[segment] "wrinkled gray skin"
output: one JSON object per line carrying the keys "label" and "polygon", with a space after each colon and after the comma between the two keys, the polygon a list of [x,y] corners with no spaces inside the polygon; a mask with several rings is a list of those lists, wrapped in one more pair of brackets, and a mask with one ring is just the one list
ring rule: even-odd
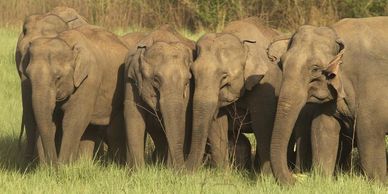
{"label": "wrinkled gray skin", "polygon": [[[302,173],[311,169],[312,165],[312,146],[311,144],[312,132],[311,128],[320,128],[324,127],[328,128],[332,124],[332,120],[319,117],[316,115],[322,114],[322,110],[325,106],[325,104],[310,104],[305,105],[302,109],[296,122],[292,135],[288,144],[287,157],[288,166],[293,169],[293,172],[298,173]],[[339,134],[338,151],[338,157],[331,161],[330,160],[331,165],[338,166],[342,172],[350,170],[350,166],[352,143],[354,144],[352,138],[353,136],[351,127],[346,123],[339,124],[337,129]],[[328,172],[332,174],[333,172],[331,168],[326,168],[322,171],[326,173]],[[331,149],[327,149],[328,151],[332,151]]]}
{"label": "wrinkled gray skin", "polygon": [[132,33],[128,33],[120,37],[121,40],[126,44],[129,49],[128,53],[135,53],[137,48],[138,43],[148,35],[148,33],[144,32],[130,32]]}
{"label": "wrinkled gray skin", "polygon": [[[90,25],[83,25],[73,30],[64,31],[54,38],[39,38],[32,41],[27,52],[30,60],[22,65],[21,69],[26,78],[28,86],[24,92],[31,103],[32,115],[28,115],[33,121],[40,136],[43,145],[44,155],[39,157],[42,162],[54,165],[69,163],[76,158],[81,138],[86,129],[97,130],[99,126],[120,126],[113,122],[123,122],[122,113],[123,63],[128,49],[120,39],[113,34],[101,28]],[[63,128],[60,151],[58,156],[55,149],[54,136],[58,127]]]}
{"label": "wrinkled gray skin", "polygon": [[278,66],[267,58],[266,49],[272,38],[279,34],[261,24],[258,18],[253,17],[238,21],[232,22],[220,33],[209,33],[200,38],[197,43],[198,56],[191,68],[195,82],[195,87],[193,101],[193,120],[191,150],[186,163],[187,169],[194,170],[201,166],[207,138],[210,142],[213,162],[220,167],[227,165],[228,157],[228,123],[233,117],[236,108],[244,110],[249,113],[252,121],[251,126],[258,142],[257,146],[256,161],[260,161],[260,170],[270,174],[269,149],[273,120],[276,109],[276,100],[277,88],[280,88],[281,72]]}
{"label": "wrinkled gray skin", "polygon": [[[23,64],[29,64],[29,55],[26,55],[32,40],[42,37],[54,37],[63,31],[87,24],[86,20],[75,11],[74,9],[65,7],[56,7],[51,11],[42,15],[33,15],[26,17],[26,18],[23,24],[23,30],[20,35],[17,44],[15,55],[15,62],[21,81],[23,110],[22,123],[22,128],[25,127],[27,135],[27,143],[25,157],[26,161],[29,162],[35,158],[36,138],[37,139],[34,119],[31,117],[32,113],[32,103],[29,96],[31,92],[30,89],[31,88],[30,83],[27,79],[25,72],[23,72],[23,66],[21,63],[23,59]],[[37,150],[41,152],[42,148],[40,141]]]}
{"label": "wrinkled gray skin", "polygon": [[191,74],[189,69],[193,61],[193,55],[195,48],[195,43],[187,39],[178,34],[172,27],[165,25],[152,32],[140,41],[135,53],[129,53],[126,63],[126,70],[124,114],[125,118],[127,137],[127,161],[131,167],[141,167],[145,165],[144,156],[144,141],[145,131],[150,134],[155,144],[156,150],[154,155],[160,160],[165,160],[167,157],[167,164],[169,167],[180,168],[184,165],[184,145],[186,125],[186,116],[188,112],[188,107],[190,95],[190,82]]}
{"label": "wrinkled gray skin", "polygon": [[376,17],[375,18],[353,19],[344,19],[335,24],[331,28],[323,27],[303,26],[298,29],[281,55],[281,64],[283,68],[283,80],[279,98],[271,144],[271,163],[275,177],[282,183],[291,184],[295,181],[287,167],[286,158],[287,144],[298,114],[301,109],[307,102],[325,105],[321,113],[317,113],[312,128],[312,138],[313,164],[327,170],[324,174],[332,174],[334,169],[334,163],[337,153],[340,124],[344,123],[352,129],[354,124],[362,168],[369,178],[385,181],[387,173],[385,143],[384,138],[388,130],[388,103],[386,103],[386,96],[388,92],[388,70],[386,54],[388,50],[386,29],[388,29],[388,17]]}

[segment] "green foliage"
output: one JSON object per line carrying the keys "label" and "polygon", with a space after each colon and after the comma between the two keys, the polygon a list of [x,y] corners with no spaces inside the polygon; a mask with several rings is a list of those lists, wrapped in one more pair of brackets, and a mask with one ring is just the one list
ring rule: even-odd
{"label": "green foliage", "polygon": [[4,26],[20,25],[24,17],[33,13],[44,13],[56,6],[67,6],[75,8],[82,15],[86,17],[90,23],[112,28],[118,27],[123,28],[133,27],[142,28],[153,28],[156,26],[167,23],[173,24],[178,27],[187,29],[194,32],[200,31],[205,29],[210,30],[220,30],[230,21],[250,16],[259,16],[266,23],[274,27],[288,30],[292,30],[303,24],[326,25],[330,24],[344,17],[365,17],[383,15],[387,15],[388,11],[388,0],[327,0],[323,1],[303,0],[251,0],[247,1],[235,0],[125,0],[23,0],[12,0],[14,1],[0,0],[0,6],[2,10],[0,13],[0,24]]}
{"label": "green foliage", "polygon": [[343,15],[346,17],[368,17],[373,16],[386,15],[388,10],[388,0],[345,0],[342,6],[343,6],[342,10],[344,11]]}
{"label": "green foliage", "polygon": [[208,26],[208,28],[221,30],[225,24],[225,21],[229,21],[234,19],[239,18],[240,12],[242,12],[242,4],[240,1],[228,0],[216,0],[212,1],[204,0],[198,0],[197,3],[197,13],[199,18],[202,22],[204,26]]}

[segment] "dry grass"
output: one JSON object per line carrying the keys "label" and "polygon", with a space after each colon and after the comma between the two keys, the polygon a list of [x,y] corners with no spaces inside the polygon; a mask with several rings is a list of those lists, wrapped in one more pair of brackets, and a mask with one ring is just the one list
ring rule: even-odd
{"label": "dry grass", "polygon": [[362,17],[378,15],[386,15],[388,12],[388,0],[325,0],[321,1],[309,0],[251,0],[247,1],[235,0],[214,0],[210,1],[206,0],[0,0],[0,24],[4,26],[19,26],[25,16],[35,13],[41,13],[46,12],[56,6],[68,6],[76,9],[92,23],[104,26],[110,28],[116,27],[123,28],[133,27],[140,28],[152,28],[161,24],[168,23],[174,24],[178,28],[188,29],[193,32],[203,31],[204,29],[213,30],[220,30],[229,21],[249,16],[259,16],[267,23],[273,27],[287,30],[291,30],[302,24],[307,24],[324,25],[332,23],[343,17]]}

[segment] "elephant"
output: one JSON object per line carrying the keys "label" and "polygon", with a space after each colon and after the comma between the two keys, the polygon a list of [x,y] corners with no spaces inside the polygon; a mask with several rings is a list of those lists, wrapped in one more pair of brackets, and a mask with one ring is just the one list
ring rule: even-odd
{"label": "elephant", "polygon": [[[321,105],[320,111],[315,113],[311,129],[311,138],[313,161],[313,165],[322,170],[325,175],[332,175],[337,154],[339,134],[342,125],[351,130],[356,139],[363,171],[371,179],[385,181],[387,170],[385,144],[384,138],[388,131],[387,115],[388,105],[385,101],[385,97],[388,91],[388,82],[387,75],[388,69],[386,55],[388,48],[386,44],[388,37],[386,33],[388,26],[388,17],[372,17],[371,18],[343,19],[329,27],[319,27],[306,25],[302,26],[293,34],[291,38],[275,41],[268,46],[268,57],[280,59],[279,63],[283,71],[283,78],[278,101],[271,143],[271,162],[273,173],[278,182],[285,184],[293,184],[296,180],[292,175],[287,167],[286,160],[286,154],[287,144],[299,112],[306,103]],[[272,49],[282,52],[271,53]]]}
{"label": "elephant", "polygon": [[120,37],[123,42],[126,43],[126,44],[129,49],[133,49],[134,50],[129,50],[128,53],[132,53],[136,52],[136,46],[139,42],[141,40],[145,38],[148,34],[149,33],[143,32],[130,32]]}
{"label": "elephant", "polygon": [[233,132],[229,132],[228,135],[228,147],[230,159],[232,163],[232,165],[238,169],[242,169],[249,170],[252,168],[251,149],[251,145],[249,140],[243,133],[237,134],[233,134]]}
{"label": "elephant", "polygon": [[[292,133],[290,140],[288,144],[287,157],[287,161],[289,168],[293,169],[292,171],[296,173],[302,173],[308,171],[312,168],[312,148],[311,139],[312,137],[311,128],[316,128],[318,127],[330,125],[331,121],[328,119],[319,119],[315,118],[317,114],[321,113],[321,105],[317,104],[306,104],[302,109],[299,115]],[[352,132],[350,126],[345,123],[341,123],[338,129],[339,133],[339,138],[337,156],[338,154],[337,160],[333,160],[331,164],[338,167],[341,172],[344,172],[350,170],[351,156],[351,152],[353,144],[355,145]]]}
{"label": "elephant", "polygon": [[74,9],[66,7],[56,7],[48,13],[42,14],[36,14],[28,16],[25,18],[22,31],[19,36],[16,48],[15,55],[15,60],[18,72],[20,77],[23,77],[22,73],[20,69],[20,63],[25,55],[28,48],[30,42],[35,39],[41,37],[54,37],[61,32],[66,30],[75,28],[79,26],[87,24],[87,20],[77,13]]}
{"label": "elephant", "polygon": [[139,42],[136,49],[128,49],[135,50],[134,54],[129,52],[125,64],[125,86],[124,109],[124,115],[126,127],[127,149],[127,161],[130,167],[141,168],[145,163],[144,154],[145,132],[149,133],[155,144],[155,150],[154,154],[160,160],[167,163],[167,166],[178,169],[182,167],[184,163],[185,141],[187,135],[186,130],[188,130],[187,123],[189,123],[188,115],[190,114],[191,78],[190,67],[193,62],[195,51],[195,43],[183,37],[173,28],[169,25],[164,25],[151,32]]}
{"label": "elephant", "polygon": [[[262,24],[259,18],[251,17],[242,20],[230,22],[221,33],[209,33],[202,36],[197,42],[197,58],[191,67],[195,85],[193,100],[193,111],[191,148],[186,163],[186,169],[195,170],[200,167],[202,162],[201,157],[204,153],[207,139],[210,143],[213,162],[218,167],[226,166],[228,162],[228,122],[237,118],[250,117],[251,121],[250,125],[255,135],[257,142],[255,163],[259,163],[261,171],[266,174],[271,173],[269,157],[269,149],[273,120],[276,111],[277,95],[281,80],[281,71],[277,64],[270,61],[267,57],[266,49],[271,40],[280,34]],[[237,112],[243,112],[242,116],[232,116],[240,114]]]}
{"label": "elephant", "polygon": [[[39,134],[38,141],[42,142],[44,152],[39,157],[41,163],[56,166],[74,161],[77,155],[79,145],[85,130],[97,131],[108,126],[115,126],[115,128],[110,127],[109,130],[120,130],[119,125],[124,132],[123,109],[123,86],[124,62],[128,49],[124,43],[114,34],[102,28],[91,25],[83,25],[74,29],[61,32],[55,37],[43,37],[32,40],[26,53],[29,60],[22,63],[21,70],[26,77],[23,92],[30,104],[31,115],[25,117],[34,118],[29,128],[37,130]],[[57,128],[62,128],[63,132],[59,154],[56,152],[54,138]]]}
{"label": "elephant", "polygon": [[42,15],[33,15],[26,17],[23,26],[23,31],[21,32],[17,43],[15,55],[15,62],[21,81],[23,110],[21,135],[22,135],[24,126],[26,129],[27,139],[27,143],[25,157],[25,161],[30,162],[34,160],[35,156],[36,140],[36,131],[34,127],[34,121],[32,116],[32,103],[28,96],[30,92],[30,84],[23,69],[23,64],[29,64],[29,58],[26,54],[31,41],[40,37],[54,37],[63,31],[87,24],[87,21],[74,10],[75,9],[64,7],[56,7],[51,11]]}

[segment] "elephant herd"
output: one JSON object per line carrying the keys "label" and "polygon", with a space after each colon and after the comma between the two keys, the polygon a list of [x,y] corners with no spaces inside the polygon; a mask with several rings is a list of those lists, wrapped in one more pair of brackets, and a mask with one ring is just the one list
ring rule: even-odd
{"label": "elephant herd", "polygon": [[[154,161],[160,161],[171,168],[195,171],[208,160],[212,166],[225,167],[232,161],[237,167],[252,169],[264,174],[272,173],[281,184],[293,184],[296,180],[292,174],[290,168],[295,172],[307,170],[311,167],[318,169],[326,176],[332,176],[338,163],[345,167],[351,153],[352,148],[356,146],[359,152],[362,170],[367,177],[381,181],[386,181],[387,168],[385,136],[388,132],[388,24],[388,17],[378,17],[355,19],[343,19],[329,27],[301,26],[290,36],[286,36],[264,25],[257,16],[231,22],[221,32],[204,34],[196,43],[180,35],[172,26],[164,25],[150,32],[133,32],[120,37],[103,28],[91,25],[73,9],[65,7],[57,7],[46,14],[26,16],[17,45],[15,60],[21,82],[23,111],[22,126],[27,136],[25,159],[28,163],[37,159],[41,163],[55,166],[69,163],[82,156],[91,159],[97,150],[105,145],[111,158],[132,168],[140,168],[146,164],[145,153],[146,137],[151,137],[155,146],[152,156]],[[253,133],[257,142],[253,162],[251,160],[251,145],[244,133]]]}

